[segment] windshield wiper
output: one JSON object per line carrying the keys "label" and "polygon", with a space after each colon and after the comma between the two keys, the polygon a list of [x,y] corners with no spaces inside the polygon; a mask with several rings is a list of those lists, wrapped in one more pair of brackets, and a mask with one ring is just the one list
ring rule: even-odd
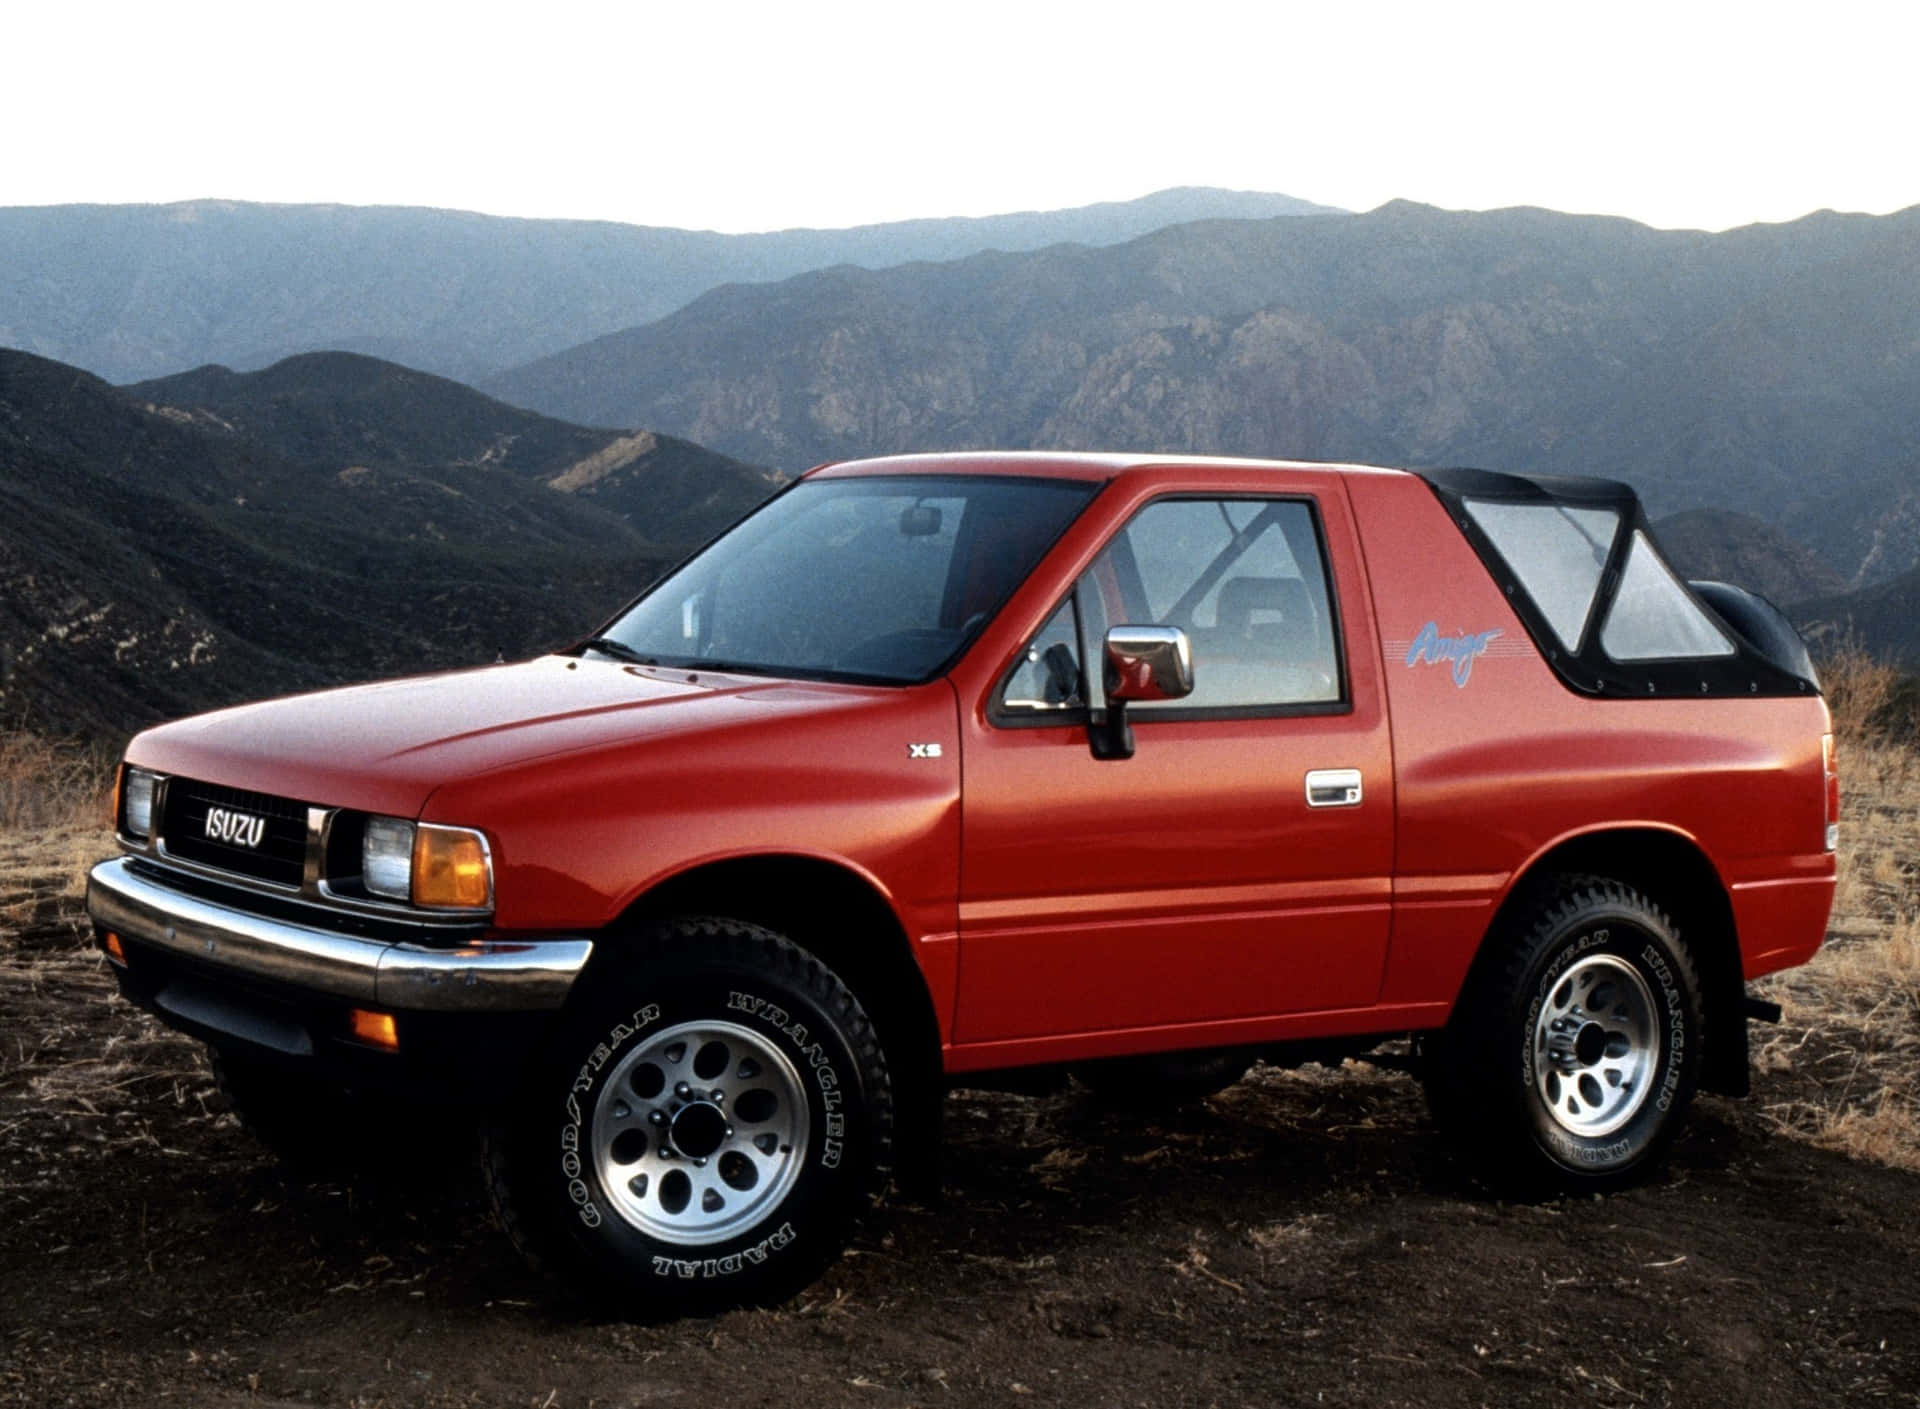
{"label": "windshield wiper", "polygon": [[591,649],[634,664],[653,666],[659,664],[655,658],[643,654],[621,641],[607,636],[597,636],[580,643],[577,649],[581,651]]}
{"label": "windshield wiper", "polygon": [[700,659],[676,660],[675,667],[683,670],[764,676],[780,676],[787,673],[785,669],[771,666],[747,664],[716,659]]}

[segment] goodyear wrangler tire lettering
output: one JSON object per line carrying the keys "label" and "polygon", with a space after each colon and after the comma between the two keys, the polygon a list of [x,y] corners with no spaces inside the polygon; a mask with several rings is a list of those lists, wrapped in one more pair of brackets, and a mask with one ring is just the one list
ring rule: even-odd
{"label": "goodyear wrangler tire lettering", "polygon": [[[534,1261],[648,1313],[774,1300],[811,1280],[837,1252],[884,1179],[891,1154],[892,1098],[884,1057],[865,1011],[832,971],[781,935],[725,919],[686,919],[661,924],[633,942],[618,973],[602,977],[596,991],[611,996],[567,1018],[543,1083],[537,1079],[525,1118],[489,1137],[489,1184],[502,1224]],[[538,1112],[559,1111],[558,1138]]]}
{"label": "goodyear wrangler tire lettering", "polygon": [[810,1041],[807,1026],[791,1019],[786,1010],[756,995],[736,991],[729,994],[728,1009],[757,1015],[788,1039],[806,1061],[819,1088],[822,1103],[826,1113],[825,1134],[820,1153],[820,1165],[830,1169],[839,1167],[844,1151],[845,1118],[841,1111],[844,1098],[839,1088],[839,1077],[831,1065],[825,1047],[819,1041]]}
{"label": "goodyear wrangler tire lettering", "polygon": [[1593,1191],[1624,1184],[1652,1165],[1673,1137],[1698,1081],[1701,990],[1692,955],[1666,915],[1646,897],[1619,882],[1595,877],[1565,877],[1544,891],[1514,919],[1464,993],[1449,1028],[1423,1042],[1426,1086],[1436,1118],[1496,1183]]}
{"label": "goodyear wrangler tire lettering", "polygon": [[659,1007],[649,1004],[633,1012],[630,1021],[616,1023],[607,1039],[598,1043],[574,1079],[564,1101],[566,1120],[561,1129],[561,1171],[567,1182],[567,1195],[577,1209],[580,1222],[589,1229],[600,1227],[603,1215],[582,1175],[583,1167],[579,1155],[581,1110],[578,1094],[591,1088],[595,1076],[621,1044],[652,1025],[659,1017]]}
{"label": "goodyear wrangler tire lettering", "polygon": [[677,1276],[684,1279],[733,1275],[750,1265],[757,1266],[765,1262],[769,1253],[785,1249],[797,1236],[790,1224],[784,1224],[757,1244],[725,1257],[692,1261],[656,1256],[652,1261],[652,1270],[656,1276]]}

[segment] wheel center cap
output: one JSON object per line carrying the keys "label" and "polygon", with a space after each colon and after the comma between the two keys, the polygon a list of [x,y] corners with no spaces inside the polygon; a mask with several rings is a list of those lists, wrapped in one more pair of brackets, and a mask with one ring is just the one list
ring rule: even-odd
{"label": "wheel center cap", "polygon": [[1607,1044],[1607,1032],[1597,1023],[1589,1022],[1582,1027],[1575,1039],[1574,1054],[1581,1065],[1592,1066],[1604,1055]]}
{"label": "wheel center cap", "polygon": [[669,1130],[674,1147],[687,1158],[702,1159],[712,1155],[726,1141],[727,1119],[716,1105],[701,1100],[684,1106],[674,1115]]}

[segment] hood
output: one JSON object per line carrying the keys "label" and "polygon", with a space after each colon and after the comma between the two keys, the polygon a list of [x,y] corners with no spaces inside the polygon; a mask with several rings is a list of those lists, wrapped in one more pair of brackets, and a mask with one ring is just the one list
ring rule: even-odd
{"label": "hood", "polygon": [[474,776],[546,756],[814,711],[876,690],[872,687],[832,685],[629,665],[593,658],[542,657],[531,662],[401,679],[262,702],[196,716],[148,730],[129,745],[128,761],[152,770],[300,800],[404,816],[417,816],[431,791],[449,780]]}

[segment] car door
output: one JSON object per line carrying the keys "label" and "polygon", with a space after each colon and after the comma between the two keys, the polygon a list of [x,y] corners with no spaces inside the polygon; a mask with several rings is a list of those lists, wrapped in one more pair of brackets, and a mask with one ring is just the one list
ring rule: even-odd
{"label": "car door", "polygon": [[[976,713],[964,747],[959,986],[953,1038],[961,1045],[1206,1024],[1369,1005],[1377,999],[1389,933],[1394,788],[1378,661],[1348,502],[1335,475],[1289,475],[1285,492],[1167,491],[1134,511],[1077,578]],[[1096,758],[1088,732],[1104,703],[1101,640],[1110,625],[1177,625],[1190,639],[1195,689],[1187,699],[1128,709],[1135,747],[1130,758]]]}

